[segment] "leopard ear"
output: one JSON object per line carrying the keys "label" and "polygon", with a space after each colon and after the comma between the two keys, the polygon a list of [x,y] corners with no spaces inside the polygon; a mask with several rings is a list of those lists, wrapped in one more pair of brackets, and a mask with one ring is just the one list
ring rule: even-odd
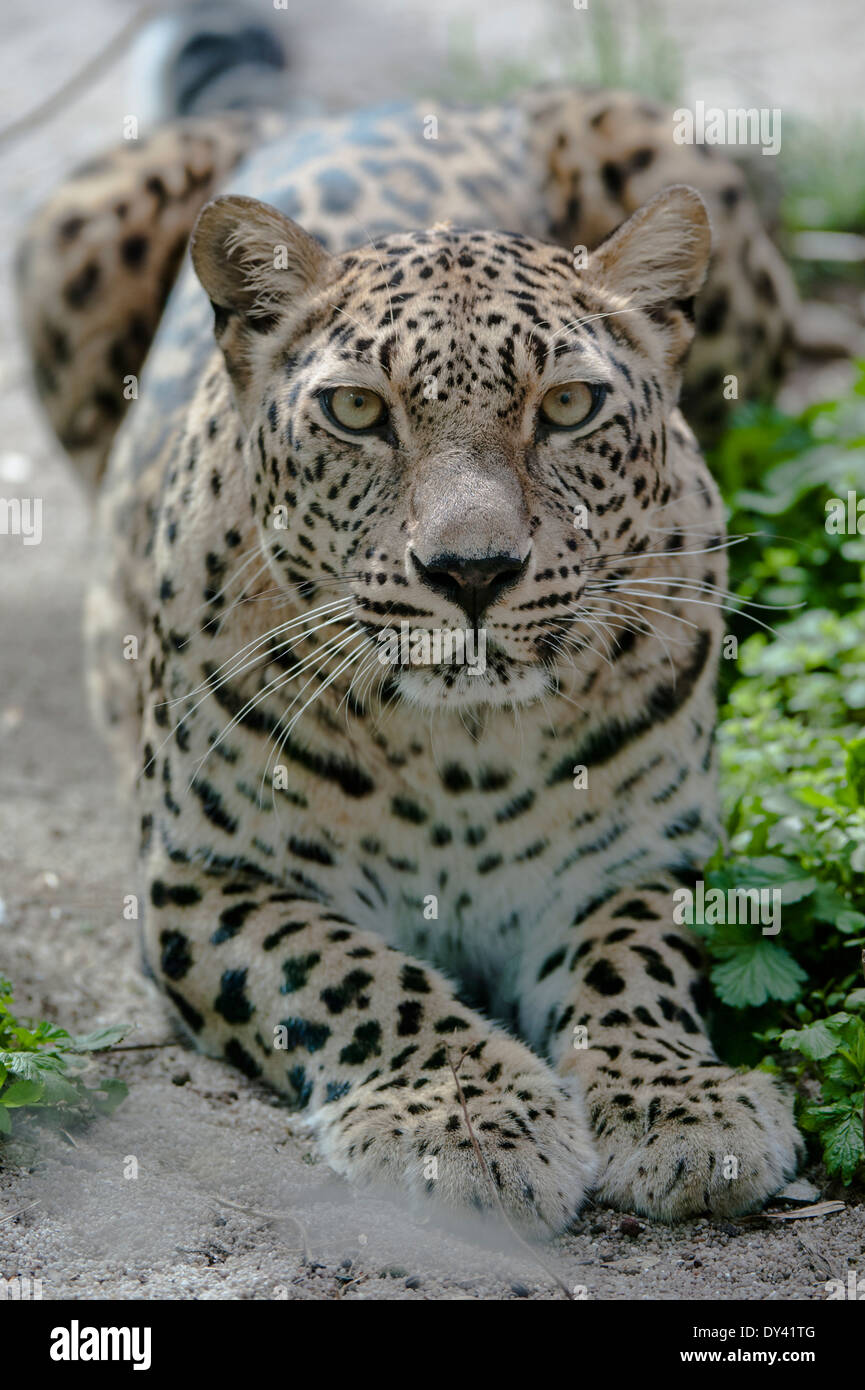
{"label": "leopard ear", "polygon": [[641,207],[589,257],[587,277],[626,300],[632,307],[648,309],[693,298],[705,278],[712,247],[711,231],[707,209],[699,192],[686,185],[671,185]]}
{"label": "leopard ear", "polygon": [[712,235],[707,209],[698,191],[686,185],[673,185],[661,191],[626,220],[589,258],[584,278],[624,310],[643,309],[662,332],[664,355],[671,374],[677,373],[694,334],[693,299],[704,282],[712,249]]}
{"label": "leopard ear", "polygon": [[216,307],[254,318],[272,314],[325,278],[327,266],[332,259],[319,242],[276,208],[249,197],[222,196],[203,207],[191,237],[191,256],[198,277]]}
{"label": "leopard ear", "polygon": [[190,249],[194,268],[215,309],[215,332],[237,391],[241,394],[249,383],[251,349],[256,336],[267,332],[287,309],[329,279],[334,260],[318,241],[274,207],[248,197],[222,196],[202,208],[192,235]]}

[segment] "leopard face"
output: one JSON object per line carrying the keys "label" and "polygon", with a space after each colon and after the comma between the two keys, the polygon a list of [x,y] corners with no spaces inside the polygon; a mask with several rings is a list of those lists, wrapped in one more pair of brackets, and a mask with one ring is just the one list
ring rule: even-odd
{"label": "leopard face", "polygon": [[[251,505],[274,578],[293,602],[313,602],[340,585],[354,599],[344,621],[368,640],[367,681],[422,707],[518,706],[572,686],[581,658],[597,660],[588,590],[595,592],[623,558],[652,551],[658,512],[673,492],[666,423],[676,400],[680,363],[692,335],[688,305],[704,274],[710,241],[705,213],[694,191],[673,188],[642,210],[578,272],[566,252],[522,235],[446,228],[389,237],[377,246],[331,257],[282,214],[246,199],[221,199],[204,211],[192,246],[196,268],[216,307],[216,326],[247,432],[245,450]],[[408,663],[375,660],[405,623],[411,631],[454,633],[483,644],[483,661],[446,662],[420,644]]]}

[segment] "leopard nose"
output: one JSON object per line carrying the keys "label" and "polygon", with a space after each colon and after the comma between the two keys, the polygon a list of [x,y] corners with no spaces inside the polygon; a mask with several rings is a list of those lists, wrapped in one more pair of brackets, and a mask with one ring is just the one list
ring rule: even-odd
{"label": "leopard nose", "polygon": [[515,554],[501,554],[482,558],[443,553],[424,563],[413,553],[412,558],[417,571],[424,583],[463,609],[474,625],[483,613],[499,598],[504,591],[519,582],[528,567],[528,555],[522,560]]}

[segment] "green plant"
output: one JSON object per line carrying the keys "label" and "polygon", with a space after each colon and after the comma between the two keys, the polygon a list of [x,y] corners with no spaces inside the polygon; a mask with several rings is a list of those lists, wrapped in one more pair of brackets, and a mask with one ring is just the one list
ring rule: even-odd
{"label": "green plant", "polygon": [[730,509],[729,532],[750,538],[730,551],[731,577],[744,597],[766,603],[825,606],[842,612],[861,607],[865,601],[865,534],[850,536],[826,530],[827,502],[832,497],[845,500],[849,489],[865,497],[865,361],[851,389],[842,399],[812,405],[793,418],[769,406],[751,405],[743,407],[712,456],[712,467]]}
{"label": "green plant", "polygon": [[[801,1109],[800,1121],[804,1129],[818,1135],[827,1169],[849,1183],[865,1161],[862,1097],[865,1086],[865,1021],[842,1010],[821,1020],[805,1021],[801,1027],[784,1031],[777,1039],[780,1048],[799,1054],[799,1074],[810,1071],[820,1084],[820,1099],[807,1101]],[[853,1001],[860,1006],[865,1004],[865,988],[853,992]]]}
{"label": "green plant", "polygon": [[0,1137],[12,1134],[12,1111],[39,1112],[68,1124],[70,1119],[111,1113],[128,1093],[124,1082],[111,1078],[100,1081],[92,1088],[86,1085],[85,1076],[89,1068],[87,1056],[115,1045],[129,1031],[123,1026],[109,1026],[87,1035],[74,1036],[47,1021],[36,1023],[20,1021],[12,1012],[13,994],[10,982],[0,976]]}
{"label": "green plant", "polygon": [[846,114],[821,123],[799,117],[784,122],[784,190],[783,211],[785,224],[791,228],[859,232],[865,231],[865,177],[859,153],[865,136],[865,122],[860,114]]}
{"label": "green plant", "polygon": [[[745,537],[730,550],[730,587],[743,599],[782,606],[778,610],[748,609],[728,615],[728,630],[740,638],[738,663],[721,663],[725,696],[718,732],[722,798],[727,840],[705,872],[707,889],[755,888],[779,895],[781,930],[764,932],[762,921],[697,922],[708,951],[717,1006],[716,1038],[729,1060],[782,1072],[799,1082],[802,1127],[812,1133],[828,1171],[848,1182],[865,1172],[862,1111],[865,1082],[865,994],[860,956],[865,942],[865,537],[826,531],[827,503],[832,497],[865,496],[865,373],[846,396],[791,416],[763,407],[744,408],[716,451],[714,467],[729,505],[731,533]],[[773,632],[754,631],[748,611],[769,624]]]}

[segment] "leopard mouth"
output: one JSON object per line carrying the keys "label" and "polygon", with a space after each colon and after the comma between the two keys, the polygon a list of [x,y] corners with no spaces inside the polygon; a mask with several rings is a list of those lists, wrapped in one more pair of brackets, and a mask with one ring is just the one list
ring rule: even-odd
{"label": "leopard mouth", "polygon": [[394,668],[388,678],[388,688],[393,695],[411,705],[425,710],[497,708],[509,708],[532,704],[550,690],[550,670],[543,664],[516,660],[495,644],[488,643],[483,667],[435,663]]}
{"label": "leopard mouth", "polygon": [[[534,652],[528,661],[510,652],[486,627],[424,626],[401,622],[390,627],[360,619],[377,660],[367,664],[363,685],[375,700],[400,701],[422,710],[504,708],[532,704],[557,684],[552,663],[544,653]],[[379,667],[379,680],[372,674]]]}

